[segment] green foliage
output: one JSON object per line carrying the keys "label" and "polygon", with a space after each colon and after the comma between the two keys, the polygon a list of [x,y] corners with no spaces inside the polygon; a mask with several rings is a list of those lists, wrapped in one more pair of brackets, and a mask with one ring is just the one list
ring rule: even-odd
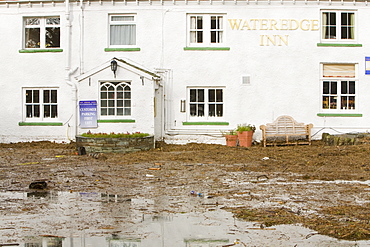
{"label": "green foliage", "polygon": [[233,130],[224,131],[226,132],[221,131],[223,136],[230,135],[237,135],[237,133],[235,129],[231,129]]}
{"label": "green foliage", "polygon": [[236,131],[238,132],[251,131],[255,132],[256,129],[254,125],[248,124],[241,124],[237,126]]}
{"label": "green foliage", "polygon": [[84,133],[80,135],[84,137],[95,138],[132,138],[145,137],[150,135],[147,133],[142,133],[138,132],[132,133],[116,133],[112,132],[108,134],[109,133],[93,133],[89,131],[86,133]]}

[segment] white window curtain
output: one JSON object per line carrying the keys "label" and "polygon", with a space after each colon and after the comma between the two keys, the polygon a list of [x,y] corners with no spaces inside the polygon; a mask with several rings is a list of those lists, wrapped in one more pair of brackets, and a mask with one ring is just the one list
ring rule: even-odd
{"label": "white window curtain", "polygon": [[110,30],[110,39],[111,45],[135,45],[136,43],[136,26],[134,25],[111,25]]}
{"label": "white window curtain", "polygon": [[327,23],[328,13],[324,12],[322,18],[322,36],[325,40],[327,37]]}
{"label": "white window curtain", "polygon": [[323,77],[345,77],[354,78],[355,76],[355,64],[324,64],[323,67]]}

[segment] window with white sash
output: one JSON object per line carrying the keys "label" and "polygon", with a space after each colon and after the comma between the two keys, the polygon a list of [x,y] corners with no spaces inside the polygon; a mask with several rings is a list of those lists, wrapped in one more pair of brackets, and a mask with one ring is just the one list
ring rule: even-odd
{"label": "window with white sash", "polygon": [[322,40],[329,42],[353,42],[356,37],[356,18],[355,11],[342,11],[326,10],[322,12],[322,18],[321,22],[322,32]]}
{"label": "window with white sash", "polygon": [[322,69],[323,73],[321,82],[322,86],[322,109],[325,111],[352,111],[357,109],[357,87],[358,82],[356,78],[356,64],[323,64]]}
{"label": "window with white sash", "polygon": [[28,120],[49,121],[58,118],[58,90],[55,88],[23,88],[24,112],[24,120]]}
{"label": "window with white sash", "polygon": [[101,82],[100,89],[100,117],[114,117],[131,116],[131,87],[130,82]]}
{"label": "window with white sash", "polygon": [[224,15],[216,14],[188,14],[188,46],[216,46],[220,45],[224,43]]}
{"label": "window with white sash", "polygon": [[199,119],[209,120],[222,118],[224,115],[223,88],[189,88],[189,108],[190,118]]}
{"label": "window with white sash", "polygon": [[112,47],[117,47],[136,46],[136,15],[130,14],[125,15],[121,14],[123,15],[109,15],[109,46]]}
{"label": "window with white sash", "polygon": [[60,48],[60,40],[61,36],[60,29],[60,19],[59,15],[54,17],[24,17],[24,48],[30,48],[34,49],[41,48],[39,49],[54,48]]}

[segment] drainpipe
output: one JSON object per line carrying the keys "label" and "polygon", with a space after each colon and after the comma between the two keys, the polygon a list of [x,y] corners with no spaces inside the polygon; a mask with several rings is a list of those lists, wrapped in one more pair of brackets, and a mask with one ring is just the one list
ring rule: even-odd
{"label": "drainpipe", "polygon": [[66,31],[65,58],[65,80],[66,84],[72,87],[72,104],[74,108],[74,121],[73,126],[74,132],[73,130],[74,135],[73,140],[77,134],[77,130],[78,106],[77,101],[78,97],[77,94],[78,90],[76,81],[71,81],[71,75],[77,70],[71,71],[71,49],[70,51],[71,43],[71,29],[70,10],[70,6],[69,0],[65,0],[66,6],[65,12],[66,20]]}

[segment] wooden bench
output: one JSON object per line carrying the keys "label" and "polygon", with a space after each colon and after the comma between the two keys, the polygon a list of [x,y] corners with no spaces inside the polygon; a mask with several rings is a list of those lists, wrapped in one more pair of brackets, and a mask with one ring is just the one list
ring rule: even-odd
{"label": "wooden bench", "polygon": [[268,123],[265,125],[261,125],[260,128],[262,131],[262,136],[263,146],[266,147],[266,145],[273,145],[282,144],[286,145],[291,144],[306,144],[311,145],[311,128],[314,126],[311,124],[297,123],[292,117],[284,115],[279,117],[272,123]]}

